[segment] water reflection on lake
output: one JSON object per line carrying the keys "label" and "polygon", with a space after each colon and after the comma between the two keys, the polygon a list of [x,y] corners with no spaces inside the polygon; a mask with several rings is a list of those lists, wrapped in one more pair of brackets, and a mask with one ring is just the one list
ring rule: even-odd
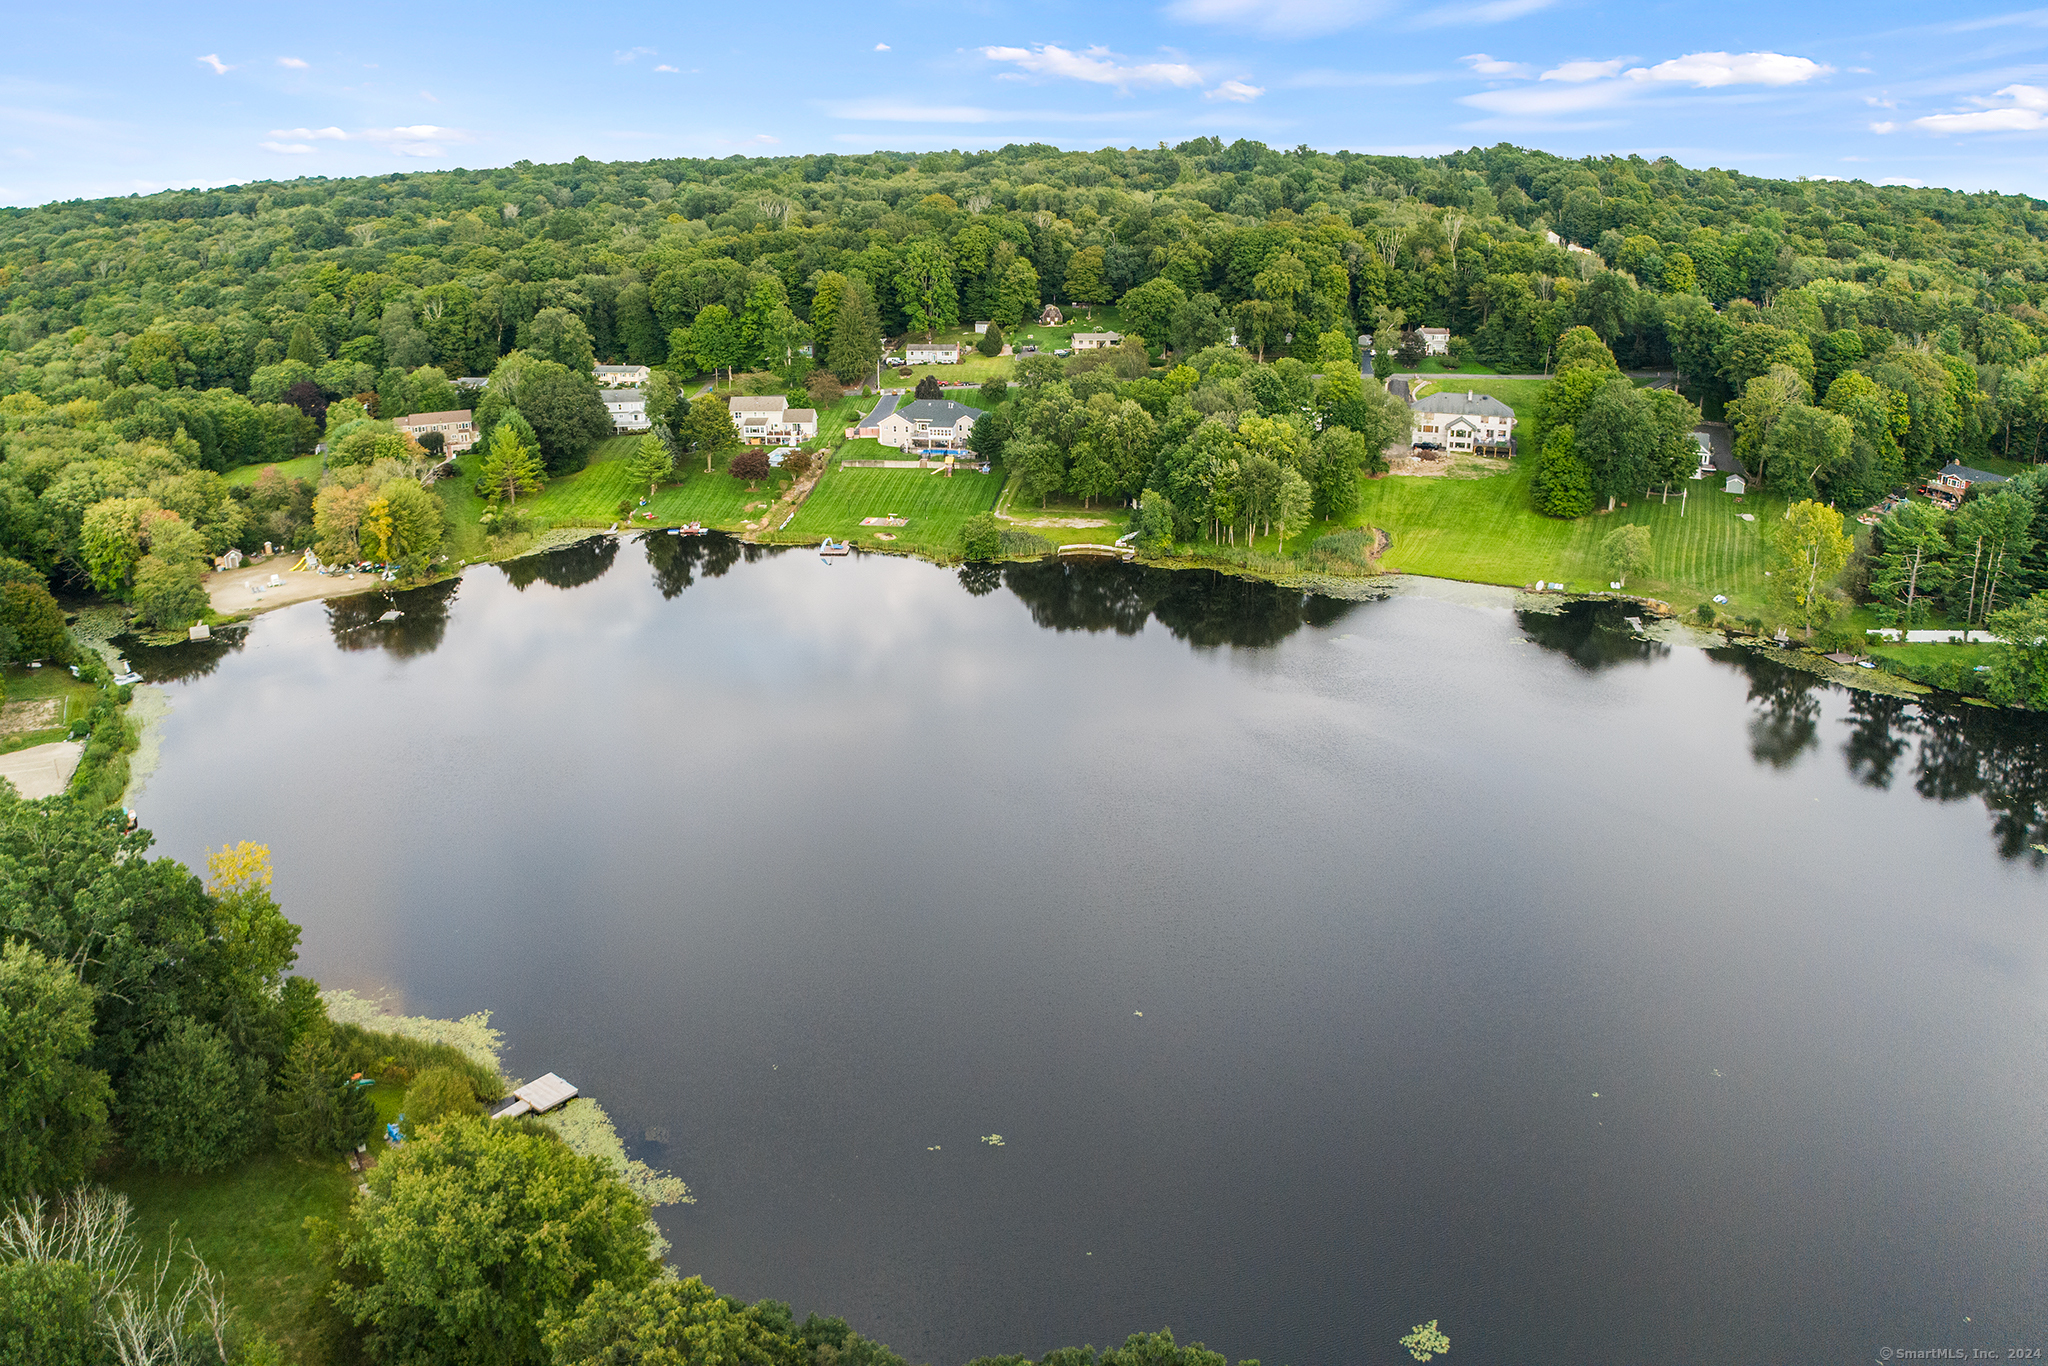
{"label": "water reflection on lake", "polygon": [[959,569],[654,534],[472,571],[460,584],[286,608],[206,653],[133,651],[144,674],[171,680],[161,768],[138,804],[166,851],[195,862],[224,840],[268,841],[313,974],[435,1015],[493,1009],[522,1075],[558,1070],[604,1101],[639,1154],[689,1179],[702,1203],[663,1217],[678,1263],[734,1295],[785,1297],[938,1364],[1157,1329],[1280,1366],[1394,1359],[1410,1325],[1439,1318],[1463,1361],[1850,1361],[1902,1346],[2033,1342],[2048,1298],[2048,1084],[2043,1074],[2048,736],[2039,718],[1853,694],[1751,652],[1666,646],[1639,637],[1613,608],[1522,614],[1413,597],[1345,603],[1220,575],[1062,562]]}

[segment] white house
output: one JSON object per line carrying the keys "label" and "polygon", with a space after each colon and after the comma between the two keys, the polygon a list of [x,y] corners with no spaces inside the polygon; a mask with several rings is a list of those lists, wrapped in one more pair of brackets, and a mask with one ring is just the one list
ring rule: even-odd
{"label": "white house", "polygon": [[1595,254],[1591,249],[1568,241],[1554,231],[1546,229],[1545,236],[1549,244],[1562,247],[1569,253],[1576,253],[1590,255]]}
{"label": "white house", "polygon": [[600,396],[611,417],[616,433],[646,432],[652,426],[647,411],[647,399],[644,392],[636,388],[608,388],[600,391]]}
{"label": "white house", "polygon": [[1084,333],[1080,332],[1072,334],[1070,341],[1071,348],[1076,351],[1100,349],[1116,346],[1122,341],[1122,334],[1108,331]]}
{"label": "white house", "polygon": [[795,445],[817,436],[817,415],[814,409],[791,409],[785,397],[778,395],[762,396],[736,396],[728,400],[729,413],[742,440],[752,444]]}
{"label": "white house", "polygon": [[1436,393],[1411,402],[1412,445],[1460,452],[1509,446],[1516,419],[1511,408],[1496,398],[1467,391]]}
{"label": "white house", "polygon": [[444,454],[451,456],[467,451],[477,440],[472,410],[465,409],[407,415],[394,419],[394,427],[415,439],[428,432],[440,432],[444,440]]}
{"label": "white house", "polygon": [[932,364],[956,364],[960,361],[961,349],[957,344],[923,343],[908,343],[905,350],[905,365]]}
{"label": "white house", "polygon": [[1423,338],[1425,343],[1426,354],[1437,356],[1447,355],[1449,351],[1450,329],[1440,327],[1422,327],[1417,330]]}
{"label": "white house", "polygon": [[600,364],[593,367],[594,375],[600,385],[607,388],[636,387],[644,385],[651,376],[650,367],[643,365],[606,365]]}
{"label": "white house", "polygon": [[[981,411],[950,400],[917,400],[899,406],[872,424],[877,438],[882,444],[901,449],[956,449],[964,447],[976,421],[985,414]],[[864,421],[862,431],[866,432],[869,424]]]}

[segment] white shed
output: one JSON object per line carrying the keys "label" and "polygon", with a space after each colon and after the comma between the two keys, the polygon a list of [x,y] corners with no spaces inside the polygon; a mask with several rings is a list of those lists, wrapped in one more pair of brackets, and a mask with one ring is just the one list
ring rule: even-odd
{"label": "white shed", "polygon": [[1730,474],[1727,478],[1724,488],[1725,492],[1737,495],[1742,495],[1746,493],[1746,482],[1741,474]]}

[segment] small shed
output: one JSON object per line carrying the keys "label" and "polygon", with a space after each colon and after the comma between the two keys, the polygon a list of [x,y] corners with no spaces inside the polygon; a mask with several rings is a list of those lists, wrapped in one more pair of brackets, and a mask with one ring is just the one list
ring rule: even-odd
{"label": "small shed", "polygon": [[1040,325],[1049,326],[1061,325],[1064,320],[1061,310],[1054,304],[1048,303],[1042,311],[1039,320]]}
{"label": "small shed", "polygon": [[565,1103],[579,1094],[579,1088],[552,1073],[548,1073],[514,1091],[510,1103],[492,1114],[492,1118],[509,1118],[523,1115],[544,1113]]}
{"label": "small shed", "polygon": [[1746,493],[1746,482],[1743,476],[1739,474],[1730,474],[1727,479],[1723,490],[1729,494],[1742,495]]}

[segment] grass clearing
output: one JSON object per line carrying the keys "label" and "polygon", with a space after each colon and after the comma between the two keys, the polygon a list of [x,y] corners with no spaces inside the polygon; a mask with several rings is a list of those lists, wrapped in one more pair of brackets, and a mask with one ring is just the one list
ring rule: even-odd
{"label": "grass clearing", "polygon": [[[321,455],[308,455],[274,463],[282,475],[289,479],[299,479],[318,484],[323,460]],[[253,485],[269,464],[252,464],[225,471],[223,478],[228,485]]]}
{"label": "grass clearing", "polygon": [[290,1361],[326,1360],[318,1306],[330,1273],[315,1253],[303,1223],[309,1216],[339,1221],[355,1189],[352,1176],[339,1159],[307,1160],[266,1152],[228,1171],[190,1177],[129,1167],[108,1179],[106,1185],[130,1198],[146,1263],[159,1256],[172,1238],[181,1251],[187,1239],[207,1264],[226,1278],[230,1303],[245,1322],[281,1343]]}

